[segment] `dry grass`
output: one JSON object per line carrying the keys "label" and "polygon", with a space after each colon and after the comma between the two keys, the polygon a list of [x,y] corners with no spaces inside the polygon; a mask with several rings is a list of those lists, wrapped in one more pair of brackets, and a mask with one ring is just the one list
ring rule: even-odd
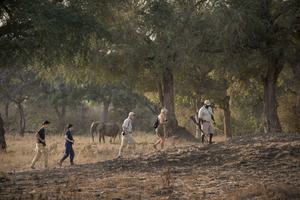
{"label": "dry grass", "polygon": [[[31,162],[35,153],[35,138],[33,134],[27,134],[23,137],[7,134],[6,138],[8,146],[7,153],[0,154],[0,171],[17,171],[28,170]],[[120,143],[119,137],[116,141],[112,143],[109,142],[109,138],[106,138],[106,143],[92,142],[90,137],[82,136],[78,136],[74,135],[75,143],[74,147],[75,155],[75,163],[77,164],[92,163],[116,158]],[[124,157],[137,157],[154,151],[153,144],[158,138],[153,134],[139,133],[135,133],[134,138],[137,142],[135,154],[131,155],[129,149],[125,149]],[[46,140],[49,151],[49,167],[52,168],[57,166],[58,160],[62,157],[64,150],[64,136],[47,136]],[[43,168],[43,162],[41,159],[36,166],[38,168]],[[174,141],[170,140],[166,142],[166,148],[170,147]],[[189,145],[189,143],[184,142],[179,144],[176,141],[175,145],[180,146]],[[67,159],[64,163],[65,166],[70,164]]]}

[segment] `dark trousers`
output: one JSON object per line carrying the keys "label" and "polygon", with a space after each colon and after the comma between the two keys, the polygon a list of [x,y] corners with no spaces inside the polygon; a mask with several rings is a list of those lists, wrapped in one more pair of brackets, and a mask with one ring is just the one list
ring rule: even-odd
{"label": "dark trousers", "polygon": [[70,161],[72,165],[73,163],[73,162],[75,155],[73,148],[71,143],[66,143],[65,146],[66,147],[64,155],[61,160],[62,163],[66,158],[70,156]]}

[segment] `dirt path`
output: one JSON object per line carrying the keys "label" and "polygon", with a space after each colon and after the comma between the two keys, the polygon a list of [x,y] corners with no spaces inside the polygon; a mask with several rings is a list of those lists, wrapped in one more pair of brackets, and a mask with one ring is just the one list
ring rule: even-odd
{"label": "dirt path", "polygon": [[29,171],[6,174],[0,174],[0,199],[136,199],[238,199],[300,199],[300,135],[283,135],[263,137],[259,136],[238,138],[228,144],[220,143],[211,145],[169,149],[161,153],[147,155],[142,158],[115,160],[77,166],[72,168],[60,168],[42,171]]}

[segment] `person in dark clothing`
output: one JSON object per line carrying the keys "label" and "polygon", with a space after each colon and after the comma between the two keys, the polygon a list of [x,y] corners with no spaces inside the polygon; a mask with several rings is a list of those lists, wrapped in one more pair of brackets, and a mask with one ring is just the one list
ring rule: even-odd
{"label": "person in dark clothing", "polygon": [[72,132],[73,128],[73,126],[72,124],[68,124],[66,133],[65,134],[65,152],[63,156],[59,162],[58,163],[59,166],[62,166],[63,161],[68,157],[70,157],[70,164],[73,165],[74,165],[74,160],[75,154],[73,148],[74,141]]}
{"label": "person in dark clothing", "polygon": [[32,169],[35,169],[35,164],[40,158],[42,154],[44,156],[44,160],[45,168],[49,167],[48,166],[48,150],[46,146],[45,135],[45,130],[51,122],[47,121],[47,120],[43,122],[42,126],[36,134],[36,154],[32,161],[31,166]]}

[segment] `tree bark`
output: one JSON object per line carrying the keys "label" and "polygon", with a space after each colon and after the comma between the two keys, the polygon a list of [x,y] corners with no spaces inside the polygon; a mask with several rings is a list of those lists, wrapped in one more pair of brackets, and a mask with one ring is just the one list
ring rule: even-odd
{"label": "tree bark", "polygon": [[24,108],[22,104],[23,103],[17,103],[17,106],[20,118],[19,125],[19,130],[20,128],[19,132],[21,136],[24,136],[26,126],[26,122]]}
{"label": "tree bark", "polygon": [[63,104],[59,110],[59,106],[57,105],[55,106],[54,107],[58,120],[58,122],[59,130],[57,131],[63,131],[66,125],[65,119],[66,111],[66,106],[64,105]]}
{"label": "tree bark", "polygon": [[164,102],[163,93],[162,84],[160,81],[158,84],[158,90],[160,105],[162,107],[164,107]]}
{"label": "tree bark", "polygon": [[167,132],[168,135],[172,135],[174,132],[178,127],[178,123],[175,112],[175,103],[174,84],[174,80],[173,73],[171,69],[167,68],[163,73],[162,78],[161,91],[162,98],[161,96],[161,100],[164,101],[160,103],[168,110],[168,128]]}
{"label": "tree bark", "polygon": [[262,77],[264,89],[264,113],[265,121],[264,123],[265,127],[265,131],[266,133],[270,133],[281,132],[282,130],[279,120],[277,111],[277,107],[276,90],[276,85],[278,77],[283,67],[283,66],[278,63],[278,61],[277,61],[270,63],[264,76]]}
{"label": "tree bark", "polygon": [[0,152],[3,151],[5,152],[6,150],[6,145],[7,147],[6,143],[5,138],[5,133],[4,124],[3,120],[1,116],[1,112],[0,114]]}
{"label": "tree bark", "polygon": [[224,100],[224,109],[223,107],[224,113],[224,132],[226,139],[231,139],[232,137],[232,130],[231,119],[230,102],[230,96],[226,96]]}
{"label": "tree bark", "polygon": [[295,105],[296,119],[299,119],[295,121],[296,132],[300,133],[300,102],[300,78],[299,80],[300,74],[300,64],[298,64],[293,67],[293,71],[295,79],[295,89],[296,101]]}
{"label": "tree bark", "polygon": [[9,120],[9,103],[10,105],[9,101],[6,101],[5,106],[5,120],[6,124],[5,125],[7,130],[9,130],[9,122],[8,124]]}
{"label": "tree bark", "polygon": [[103,123],[107,123],[108,119],[109,108],[110,104],[110,100],[106,100],[104,101],[103,102],[103,108],[102,117],[102,121]]}

